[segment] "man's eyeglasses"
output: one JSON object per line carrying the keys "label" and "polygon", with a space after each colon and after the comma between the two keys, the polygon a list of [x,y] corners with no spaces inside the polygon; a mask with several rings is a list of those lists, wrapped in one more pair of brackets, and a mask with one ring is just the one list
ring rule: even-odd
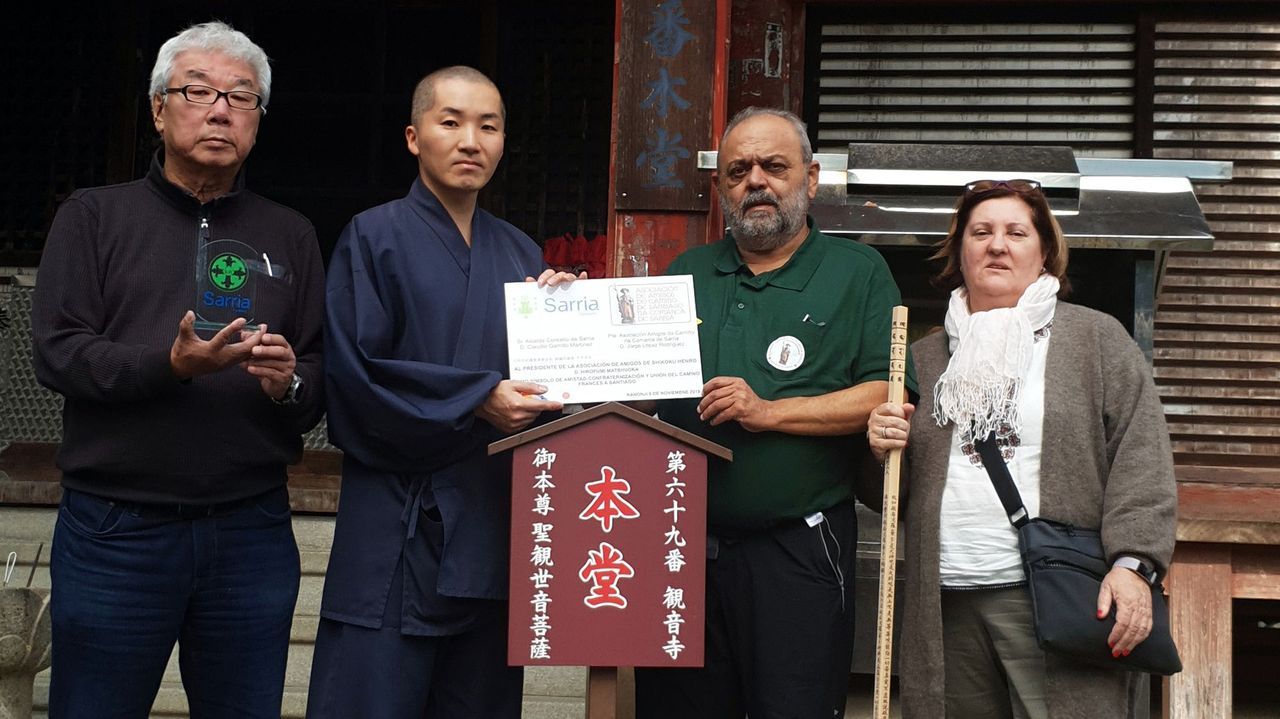
{"label": "man's eyeglasses", "polygon": [[979,194],[1002,188],[1018,193],[1028,193],[1039,190],[1041,186],[1040,182],[1028,179],[1013,179],[1009,180],[981,180],[969,183],[965,187],[967,192],[973,194]]}
{"label": "man's eyeglasses", "polygon": [[189,102],[202,105],[212,105],[225,96],[229,107],[236,109],[249,111],[259,109],[262,103],[262,97],[256,93],[244,90],[220,91],[206,85],[194,84],[189,84],[181,87],[169,88],[164,89],[165,94],[179,93]]}

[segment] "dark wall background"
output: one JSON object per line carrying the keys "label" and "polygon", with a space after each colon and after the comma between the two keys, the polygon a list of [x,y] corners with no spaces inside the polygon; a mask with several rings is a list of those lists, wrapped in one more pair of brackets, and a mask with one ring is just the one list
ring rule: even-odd
{"label": "dark wall background", "polygon": [[450,64],[470,64],[492,75],[503,92],[509,115],[505,160],[480,202],[536,238],[605,229],[612,63],[613,3],[544,2],[375,0],[371,2],[127,2],[84,5],[57,4],[0,10],[6,83],[0,105],[0,265],[37,265],[45,233],[58,204],[76,188],[131,180],[144,173],[158,144],[147,107],[146,88],[157,49],[168,38],[191,23],[220,18],[245,32],[271,56],[274,75],[269,109],[246,167],[252,190],[304,212],[315,224],[326,255],[347,220],[362,209],[404,195],[417,169],[402,140],[413,86],[427,72]]}

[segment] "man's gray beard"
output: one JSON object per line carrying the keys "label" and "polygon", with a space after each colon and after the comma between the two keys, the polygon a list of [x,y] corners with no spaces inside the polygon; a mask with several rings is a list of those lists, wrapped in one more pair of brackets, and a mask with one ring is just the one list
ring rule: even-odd
{"label": "man's gray beard", "polygon": [[[790,195],[777,199],[770,193],[764,190],[756,190],[745,196],[740,204],[735,205],[722,191],[719,198],[722,211],[729,229],[740,249],[751,252],[762,253],[771,251],[786,244],[805,224],[808,206],[807,186],[801,185]],[[776,211],[772,216],[750,218],[743,208],[758,204],[763,202],[774,204]]]}

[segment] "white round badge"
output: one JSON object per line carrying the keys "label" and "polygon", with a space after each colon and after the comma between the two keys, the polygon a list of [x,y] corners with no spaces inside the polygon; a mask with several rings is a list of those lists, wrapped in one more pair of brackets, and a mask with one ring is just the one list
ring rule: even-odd
{"label": "white round badge", "polygon": [[805,349],[800,340],[793,336],[780,336],[770,344],[766,353],[766,359],[771,366],[783,371],[793,371],[803,363],[805,355]]}

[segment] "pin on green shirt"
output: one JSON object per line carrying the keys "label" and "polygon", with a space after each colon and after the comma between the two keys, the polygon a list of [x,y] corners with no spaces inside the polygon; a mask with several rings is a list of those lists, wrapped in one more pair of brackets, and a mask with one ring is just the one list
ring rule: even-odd
{"label": "pin on green shirt", "polygon": [[[693,275],[704,382],[716,376],[742,377],[763,400],[826,394],[869,381],[887,381],[892,308],[902,300],[885,261],[874,249],[854,241],[819,234],[809,217],[810,234],[783,267],[755,276],[743,261],[731,235],[716,244],[688,250],[673,262],[666,273]],[[658,408],[662,419],[734,450],[733,463],[712,462],[708,480],[708,522],[713,531],[751,531],[826,509],[853,497],[854,475],[865,440],[864,434],[824,437],[746,431],[735,421],[712,427],[697,416],[697,399],[663,401]],[[916,391],[913,365],[907,358],[907,389]]]}

